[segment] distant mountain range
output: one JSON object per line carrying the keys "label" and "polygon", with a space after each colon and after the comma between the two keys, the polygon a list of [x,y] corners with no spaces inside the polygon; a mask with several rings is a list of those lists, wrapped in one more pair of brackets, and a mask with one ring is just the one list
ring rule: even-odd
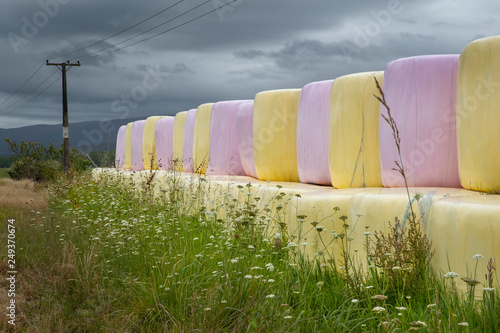
{"label": "distant mountain range", "polygon": [[[117,132],[120,126],[125,125],[129,122],[142,119],[143,118],[131,118],[129,119],[121,119],[111,120],[107,122],[97,121],[74,123],[69,123],[69,134],[70,146],[87,152],[99,150],[115,150]],[[57,125],[36,125],[17,128],[5,129],[0,129],[0,156],[9,156],[8,144],[3,139],[8,138],[17,142],[22,140],[41,143],[42,145],[47,146],[52,142],[58,148],[62,143],[62,124]]]}

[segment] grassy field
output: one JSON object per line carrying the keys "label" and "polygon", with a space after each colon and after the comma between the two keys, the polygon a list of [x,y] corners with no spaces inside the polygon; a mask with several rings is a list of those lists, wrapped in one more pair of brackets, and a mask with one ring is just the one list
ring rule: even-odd
{"label": "grassy field", "polygon": [[0,168],[0,179],[3,178],[9,178],[9,176],[7,172],[8,168]]}
{"label": "grassy field", "polygon": [[[469,286],[480,292],[459,293],[455,285],[464,282],[454,275],[437,276],[427,271],[417,278],[410,276],[414,266],[394,267],[389,271],[373,266],[361,270],[349,256],[335,259],[319,252],[312,260],[304,260],[309,244],[290,237],[285,225],[279,222],[279,209],[256,210],[256,200],[247,188],[241,187],[238,201],[228,196],[224,204],[227,214],[221,219],[217,212],[205,209],[198,193],[186,193],[174,183],[167,184],[161,197],[156,197],[147,189],[132,191],[128,182],[105,177],[97,182],[87,175],[44,186],[25,181],[0,180],[0,215],[2,219],[1,239],[7,239],[7,219],[16,219],[16,266],[18,273],[16,283],[16,330],[30,332],[384,332],[419,330],[423,332],[499,332],[497,319],[500,315],[498,293],[490,289],[491,280],[486,279],[476,286]],[[6,280],[2,279],[1,305],[8,304]],[[1,257],[2,276],[7,272],[7,252],[4,247]],[[284,195],[277,193],[273,207],[285,204]],[[14,330],[4,319],[0,327],[2,331]],[[478,265],[487,265],[487,259],[477,257]],[[311,225],[311,232],[323,232],[315,225]],[[348,237],[340,233],[339,241],[348,241]],[[367,240],[374,236],[367,233]]]}

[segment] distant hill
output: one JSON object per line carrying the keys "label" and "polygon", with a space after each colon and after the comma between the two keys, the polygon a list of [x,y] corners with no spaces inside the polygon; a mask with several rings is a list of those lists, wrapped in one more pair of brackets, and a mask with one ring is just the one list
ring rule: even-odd
{"label": "distant hill", "polygon": [[[115,150],[117,132],[120,126],[125,125],[129,122],[142,119],[143,118],[131,118],[129,119],[123,119],[111,120],[108,122],[96,121],[76,123],[70,123],[69,128],[69,132],[70,146],[87,152],[99,150]],[[42,145],[47,146],[52,142],[58,148],[62,142],[62,124],[57,125],[36,125],[17,128],[5,129],[0,129],[0,156],[9,156],[8,144],[3,139],[8,138],[17,142],[22,140],[41,143]]]}

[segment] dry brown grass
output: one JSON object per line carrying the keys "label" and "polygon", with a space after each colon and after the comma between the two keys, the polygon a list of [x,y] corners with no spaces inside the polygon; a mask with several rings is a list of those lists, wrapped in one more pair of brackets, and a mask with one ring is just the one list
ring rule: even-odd
{"label": "dry brown grass", "polygon": [[8,208],[37,210],[39,211],[45,209],[47,205],[47,191],[41,184],[37,184],[30,180],[25,180],[17,181],[5,178],[6,179],[0,179],[0,206]]}
{"label": "dry brown grass", "polygon": [[[17,234],[27,226],[33,215],[29,211],[44,211],[47,206],[48,191],[45,186],[29,180],[16,181],[8,178],[0,179],[0,215],[2,228],[0,235],[2,239],[6,239],[6,221],[11,218],[16,220]],[[31,282],[38,271],[32,268],[28,269],[20,266],[16,266],[19,271],[16,277],[16,322],[20,324],[28,321],[25,310],[33,300],[33,289]],[[0,305],[4,308],[9,301],[8,292],[9,287],[6,279],[0,280]],[[6,251],[2,251],[0,258],[0,276],[4,277],[7,273],[7,262]],[[0,332],[6,332],[15,331],[19,326],[14,327],[7,323],[5,319],[0,322]],[[20,255],[20,248],[27,246],[16,239],[16,245],[17,255]],[[15,263],[20,263],[17,259]],[[16,259],[20,258],[16,255]]]}

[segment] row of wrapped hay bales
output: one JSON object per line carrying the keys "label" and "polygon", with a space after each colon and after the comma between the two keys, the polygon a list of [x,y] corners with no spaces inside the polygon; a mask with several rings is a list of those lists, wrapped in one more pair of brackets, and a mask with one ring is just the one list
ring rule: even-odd
{"label": "row of wrapped hay bales", "polygon": [[[411,205],[435,248],[433,263],[435,268],[467,275],[465,263],[476,253],[495,258],[500,256],[495,240],[500,236],[500,197],[496,195],[480,195],[479,191],[500,192],[500,137],[495,128],[500,122],[500,94],[496,91],[500,83],[500,36],[478,40],[468,45],[460,55],[438,55],[413,57],[395,60],[388,64],[384,72],[370,72],[345,75],[332,80],[310,83],[299,89],[272,90],[258,93],[252,101],[231,101],[200,105],[197,109],[178,113],[173,124],[160,128],[165,119],[157,122],[155,132],[156,156],[183,160],[179,171],[206,173],[206,178],[223,185],[253,183],[252,191],[264,206],[279,190],[289,195],[297,193],[296,202],[286,213],[289,230],[297,230],[318,220],[329,232],[322,233],[325,244],[332,244],[335,236],[330,231],[341,232],[343,221],[338,217],[345,215],[350,228],[353,249],[362,251],[365,231],[386,230],[395,216],[404,224],[408,222]],[[146,169],[144,156],[152,140],[146,129],[147,120],[130,123],[120,129],[117,139],[117,166],[129,170]],[[386,101],[399,129],[400,142],[398,151],[393,131],[381,116],[388,116],[388,110],[372,95],[380,95],[375,84],[375,77],[382,86]],[[408,199],[404,180],[394,168],[401,157],[411,194],[419,193],[420,199]],[[306,241],[319,244],[312,233]],[[161,144],[173,145],[162,150]],[[192,175],[184,173],[186,180]]]}
{"label": "row of wrapped hay bales", "polygon": [[[163,127],[155,129],[156,123],[164,117],[150,117],[121,129],[117,143],[117,167],[139,171],[159,168],[158,163],[166,170],[174,158],[182,161],[181,171],[215,174],[248,175],[263,180],[288,181],[328,185],[338,188],[375,187],[401,187],[405,184],[395,164],[401,157],[409,186],[463,187],[471,190],[494,191],[500,187],[500,182],[496,168],[500,166],[495,125],[500,118],[494,107],[498,94],[493,94],[497,84],[490,71],[491,66],[500,65],[500,58],[495,50],[496,37],[472,42],[461,55],[439,55],[414,57],[395,60],[387,65],[385,72],[371,72],[346,75],[332,80],[310,83],[302,89],[275,90],[258,93],[253,101],[232,101],[204,104],[195,109],[178,114],[174,119],[162,121]],[[379,94],[374,83],[374,77],[382,84],[386,99],[398,127],[401,140],[398,152],[392,130],[381,115],[386,115],[388,110],[372,96]],[[478,60],[477,53],[486,55]]]}

